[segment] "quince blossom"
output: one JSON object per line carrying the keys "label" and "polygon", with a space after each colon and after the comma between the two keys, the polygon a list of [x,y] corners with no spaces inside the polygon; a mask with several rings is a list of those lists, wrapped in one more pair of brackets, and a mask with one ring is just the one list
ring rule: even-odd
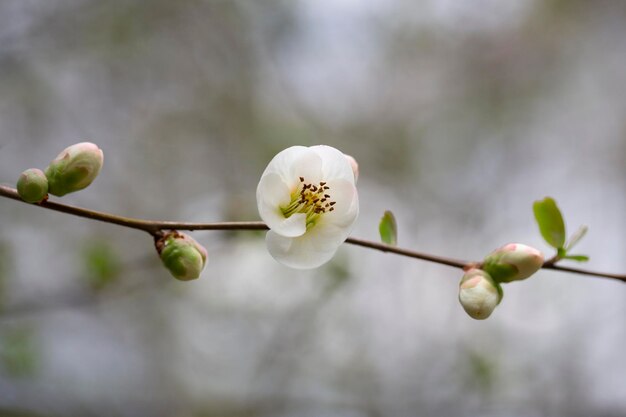
{"label": "quince blossom", "polygon": [[329,146],[320,145],[310,147],[294,146],[281,151],[270,162],[262,175],[257,188],[257,203],[260,216],[270,229],[265,237],[269,252],[276,260],[290,267],[301,269],[315,268],[329,261],[348,236],[359,213],[358,197],[355,185],[355,177],[351,163],[341,151]]}

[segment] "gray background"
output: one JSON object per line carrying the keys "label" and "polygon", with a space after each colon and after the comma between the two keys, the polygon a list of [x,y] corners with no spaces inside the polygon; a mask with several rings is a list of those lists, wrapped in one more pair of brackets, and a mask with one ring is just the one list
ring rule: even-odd
{"label": "gray background", "polygon": [[[135,217],[189,221],[258,220],[254,188],[269,158],[286,146],[329,144],[359,160],[361,213],[353,235],[377,240],[377,222],[386,208],[396,212],[401,246],[474,261],[506,242],[524,242],[550,253],[537,232],[531,209],[533,200],[553,195],[563,210],[570,233],[583,223],[591,230],[576,252],[591,254],[590,269],[626,272],[626,189],[626,1],[369,0],[247,1],[156,0],[0,0],[0,182],[13,185],[22,169],[46,166],[65,146],[88,139],[105,150],[105,168],[90,189],[64,197],[63,202]],[[209,251],[210,262],[199,281],[179,284],[160,266],[148,235],[0,199],[0,406],[2,415],[87,416],[616,416],[626,415],[626,286],[617,282],[543,270],[527,282],[507,285],[503,302],[487,322],[468,319],[457,301],[459,270],[345,245],[330,264],[314,271],[293,271],[276,263],[266,252],[262,232],[199,232],[193,234]],[[98,290],[88,286],[94,250],[109,263],[119,261],[118,279]]]}

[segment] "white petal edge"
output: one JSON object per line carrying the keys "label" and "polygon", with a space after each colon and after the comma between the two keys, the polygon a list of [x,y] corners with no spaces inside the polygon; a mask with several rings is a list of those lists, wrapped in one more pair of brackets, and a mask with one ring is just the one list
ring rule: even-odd
{"label": "white petal edge", "polygon": [[257,204],[260,217],[267,224],[270,229],[283,236],[292,237],[300,236],[306,232],[306,215],[302,214],[295,214],[285,219],[280,207],[289,204],[290,200],[290,191],[288,186],[284,182],[280,175],[276,173],[269,173],[263,175],[257,187]]}
{"label": "white petal edge", "polygon": [[289,177],[285,180],[294,188],[298,186],[300,182],[300,178],[304,179],[306,183],[318,184],[319,182],[323,180],[322,173],[323,160],[320,156],[309,148],[306,148],[306,151],[301,153],[294,161],[290,169]]}
{"label": "white petal edge", "polygon": [[278,174],[292,191],[295,189],[299,182],[299,177],[304,177],[308,183],[319,182],[321,178],[322,170],[321,172],[322,163],[320,156],[308,147],[300,146],[292,146],[278,153],[269,163],[261,177],[271,173]]}
{"label": "white petal edge", "polygon": [[344,235],[343,231],[331,225],[324,227],[320,225],[313,228],[304,235],[294,238],[290,238],[282,236],[270,230],[266,236],[266,242],[269,253],[275,260],[289,267],[296,269],[310,269],[318,267],[331,260],[339,247],[345,240],[346,236]]}
{"label": "white petal edge", "polygon": [[295,159],[308,150],[308,148],[304,146],[294,146],[287,148],[275,155],[268,164],[262,175],[263,176],[269,173],[276,173],[282,176],[289,176],[290,172],[289,171]]}
{"label": "white petal edge", "polygon": [[323,214],[320,223],[329,223],[336,226],[344,228],[350,228],[357,218],[359,213],[358,194],[353,182],[343,179],[328,180],[329,192],[332,200],[336,203],[333,211]]}
{"label": "white petal edge", "polygon": [[324,181],[335,179],[346,179],[354,184],[355,178],[350,162],[342,152],[335,148],[325,145],[317,145],[309,148],[319,155],[322,161],[322,176]]}

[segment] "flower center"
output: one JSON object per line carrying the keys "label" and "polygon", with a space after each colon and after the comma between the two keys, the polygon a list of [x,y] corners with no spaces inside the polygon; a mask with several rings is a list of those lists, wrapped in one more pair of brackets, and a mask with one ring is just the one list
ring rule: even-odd
{"label": "flower center", "polygon": [[330,201],[331,196],[328,193],[330,188],[325,182],[321,182],[317,185],[310,183],[306,183],[304,177],[299,177],[300,183],[291,195],[291,200],[289,204],[280,208],[286,219],[296,213],[302,213],[306,214],[306,230],[313,226],[316,222],[323,214],[334,210],[335,201]]}

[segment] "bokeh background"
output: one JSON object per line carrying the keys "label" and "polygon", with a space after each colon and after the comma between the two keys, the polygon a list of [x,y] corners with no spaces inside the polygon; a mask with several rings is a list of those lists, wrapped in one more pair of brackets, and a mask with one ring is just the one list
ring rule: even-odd
{"label": "bokeh background", "polygon": [[[377,240],[377,223],[385,208],[396,212],[401,246],[473,261],[506,242],[523,242],[550,252],[541,239],[532,216],[532,202],[549,194],[560,203],[570,232],[585,223],[591,230],[577,252],[591,254],[590,269],[626,272],[626,1],[610,0],[283,0],[0,0],[0,182],[13,185],[22,169],[45,166],[66,146],[86,139],[98,143],[106,154],[104,171],[89,189],[64,197],[63,202],[135,217],[191,221],[256,220],[255,188],[261,172],[273,154],[290,145],[329,144],[359,160],[361,213],[353,235]],[[0,199],[0,415],[5,416],[396,416],[624,416],[626,412],[626,286],[617,282],[543,270],[527,282],[507,285],[504,300],[487,322],[469,319],[457,301],[459,270],[345,245],[328,265],[313,271],[295,271],[279,265],[266,252],[261,232],[199,232],[192,234],[209,249],[210,263],[199,281],[178,283],[161,267],[148,235]]]}

